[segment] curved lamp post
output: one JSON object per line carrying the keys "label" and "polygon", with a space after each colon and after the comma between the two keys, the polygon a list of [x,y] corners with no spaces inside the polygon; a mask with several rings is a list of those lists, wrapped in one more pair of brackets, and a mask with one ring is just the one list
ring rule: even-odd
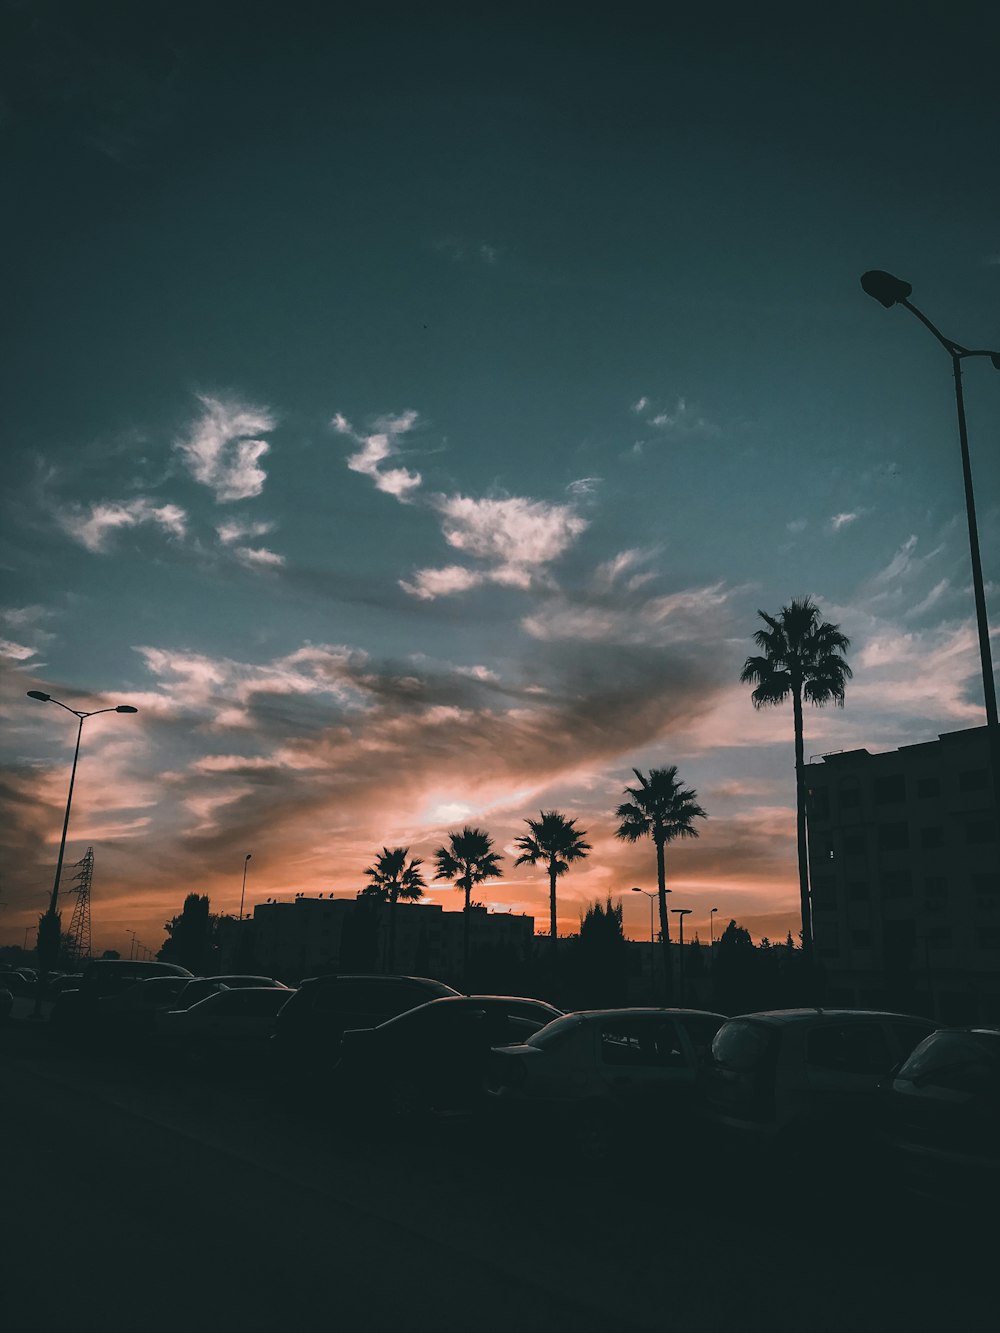
{"label": "curved lamp post", "polygon": [[658,896],[656,892],[646,891],[636,886],[631,891],[643,894],[649,898],[650,904],[650,988],[651,999],[655,1005],[656,996],[655,973],[655,942],[654,919],[654,902]]}
{"label": "curved lamp post", "polygon": [[32,690],[27,692],[27,696],[42,702],[51,702],[71,713],[79,719],[78,730],[56,869],[48,910],[40,924],[36,946],[39,957],[39,982],[36,991],[35,1015],[39,1015],[41,991],[50,966],[56,959],[49,954],[58,952],[58,934],[53,938],[52,931],[59,931],[56,918],[60,880],[64,857],[76,772],[80,749],[83,723],[88,717],[109,712],[135,714],[139,709],[130,705],[123,705],[97,710],[86,711],[72,708],[44,692]]}
{"label": "curved lamp post", "polygon": [[241,923],[243,919],[244,901],[248,863],[252,856],[252,853],[247,853],[244,860],[243,875],[241,895],[241,899],[239,917]]}
{"label": "curved lamp post", "polygon": [[1000,837],[1000,728],[998,724],[997,703],[975,507],[961,371],[962,360],[972,357],[988,357],[996,369],[1000,370],[1000,352],[988,349],[969,349],[946,337],[909,299],[913,288],[910,284],[884,271],[874,270],[865,273],[860,279],[863,290],[885,308],[901,305],[911,312],[932,334],[948,353],[952,362],[969,534],[970,551],[986,715],[994,807]]}

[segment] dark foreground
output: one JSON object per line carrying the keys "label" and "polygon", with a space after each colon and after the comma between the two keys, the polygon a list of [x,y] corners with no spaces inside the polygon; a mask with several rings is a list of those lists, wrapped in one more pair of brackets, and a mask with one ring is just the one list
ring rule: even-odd
{"label": "dark foreground", "polygon": [[638,1124],[611,1170],[575,1164],[559,1141],[512,1145],[501,1131],[457,1124],[401,1131],[350,1132],[329,1115],[288,1105],[272,1087],[212,1070],[174,1069],[75,1052],[53,1043],[43,1029],[15,1026],[0,1030],[0,1112],[4,1203],[0,1213],[0,1322],[13,1333],[88,1330],[250,1331],[509,1330],[778,1330],[993,1329],[998,1317],[992,1261],[994,1219],[977,1221],[954,1210],[843,1183],[810,1190],[791,1161],[781,1173],[756,1174],[746,1162],[721,1160],[708,1143],[670,1141],[651,1123]]}

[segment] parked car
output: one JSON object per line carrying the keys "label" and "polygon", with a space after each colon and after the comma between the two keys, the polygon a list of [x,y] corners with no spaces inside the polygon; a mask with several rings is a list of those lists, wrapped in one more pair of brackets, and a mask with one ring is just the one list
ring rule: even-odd
{"label": "parked car", "polygon": [[181,1054],[202,1058],[212,1058],[229,1055],[243,1055],[264,1050],[273,1033],[276,1014],[295,992],[288,987],[243,987],[216,991],[185,1010],[171,1010],[163,1013],[157,1027],[163,1042]]}
{"label": "parked car", "polygon": [[833,1168],[850,1158],[859,1169],[876,1139],[877,1096],[880,1081],[933,1030],[933,1022],[919,1017],[874,1011],[809,1009],[756,1012],[730,1019],[719,1029],[699,1082],[703,1110],[720,1146],[736,1146],[741,1153],[754,1144],[766,1156],[805,1150],[810,1159],[821,1157]]}
{"label": "parked car", "polygon": [[187,969],[175,964],[141,960],[102,960],[94,960],[85,966],[77,988],[63,989],[57,996],[50,1015],[50,1021],[64,1033],[85,1027],[100,1001],[127,989],[137,981],[156,976],[180,976],[190,978],[191,974]]}
{"label": "parked car", "polygon": [[18,970],[11,969],[0,972],[0,987],[8,991],[12,996],[25,997],[33,996],[35,992],[35,982]]}
{"label": "parked car", "polygon": [[193,984],[187,976],[152,976],[138,981],[119,993],[101,998],[92,1012],[94,1027],[112,1039],[145,1038],[153,1032],[157,1013],[174,1006],[180,993]]}
{"label": "parked car", "polygon": [[484,1094],[484,1081],[492,1047],[526,1040],[562,1012],[544,1001],[517,997],[483,996],[451,996],[434,999],[372,1028],[344,1031],[337,1070],[339,1096],[356,1110],[411,1121],[414,1116],[468,1114],[478,1108]]}
{"label": "parked car", "polygon": [[170,1008],[174,1010],[187,1009],[216,992],[230,989],[253,988],[270,988],[290,990],[284,983],[268,977],[234,974],[194,978],[180,991]]}
{"label": "parked car", "polygon": [[286,1070],[322,1073],[329,1071],[339,1058],[342,1033],[348,1029],[371,1028],[433,999],[459,995],[457,991],[442,982],[420,977],[388,975],[345,974],[313,977],[302,981],[293,999],[281,1011],[275,1029],[274,1052]]}
{"label": "parked car", "polygon": [[907,1190],[937,1199],[979,1203],[992,1209],[1000,1182],[1000,1028],[973,1027],[939,1030],[924,1039],[884,1084],[881,1109],[882,1142],[894,1177]]}
{"label": "parked car", "polygon": [[657,1133],[693,1124],[696,1105],[696,1076],[725,1017],[716,1013],[683,1009],[632,1008],[576,1012],[557,1018],[519,1045],[509,1045],[494,1052],[487,1078],[487,1091],[495,1114],[509,1122],[533,1128],[546,1124],[571,1132],[576,1150],[592,1158],[606,1157],[636,1119],[656,1125]]}

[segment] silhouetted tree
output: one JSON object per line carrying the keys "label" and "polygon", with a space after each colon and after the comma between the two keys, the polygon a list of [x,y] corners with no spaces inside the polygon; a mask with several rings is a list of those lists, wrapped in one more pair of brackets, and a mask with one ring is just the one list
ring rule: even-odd
{"label": "silhouetted tree", "polygon": [[219,945],[217,935],[217,916],[210,913],[209,897],[191,893],[185,899],[181,914],[164,924],[168,937],[157,954],[158,959],[185,967],[196,975],[209,975],[213,973],[219,956]]}
{"label": "silhouetted tree", "polygon": [[575,966],[571,969],[578,1006],[599,1008],[621,1006],[626,999],[628,956],[623,929],[621,901],[615,904],[609,894],[604,906],[599,901],[590,906],[581,920],[580,931],[575,943]]}
{"label": "silhouetted tree", "polygon": [[419,900],[426,885],[419,868],[422,863],[418,858],[407,861],[409,849],[402,847],[390,849],[383,847],[382,852],[374,864],[364,871],[370,882],[363,894],[375,897],[388,904],[388,944],[385,971],[392,973],[394,969],[395,953],[396,905],[398,900],[411,901]]}
{"label": "silhouetted tree", "polygon": [[472,887],[488,879],[500,877],[502,872],[499,866],[500,856],[492,850],[492,838],[483,830],[465,826],[460,833],[450,832],[448,844],[435,851],[437,869],[433,879],[450,879],[464,894],[463,949],[463,986],[468,994],[470,943],[470,912]]}
{"label": "silhouetted tree", "polygon": [[651,837],[656,848],[660,936],[663,953],[665,1002],[670,1005],[672,998],[672,981],[669,924],[666,902],[664,847],[678,838],[691,838],[699,836],[693,822],[697,818],[707,818],[706,812],[697,802],[695,789],[683,789],[677,775],[677,768],[673,765],[661,770],[651,769],[647,779],[638,769],[632,769],[640,784],[638,788],[624,788],[631,799],[618,807],[616,817],[621,821],[615,835],[620,839],[633,843],[646,836]]}
{"label": "silhouetted tree", "polygon": [[793,601],[775,616],[757,611],[768,628],[756,631],[753,639],[763,654],[747,657],[739,680],[755,685],[751,698],[755,708],[780,705],[791,695],[793,706],[794,745],[795,758],[798,865],[803,948],[807,964],[813,963],[813,940],[807,856],[805,772],[802,699],[818,707],[831,702],[843,707],[846,682],[853,674],[843,654],[851,643],[836,625],[821,621],[819,609],[809,598]]}
{"label": "silhouetted tree", "polygon": [[576,830],[575,819],[568,819],[558,811],[542,811],[538,820],[526,819],[530,832],[517,838],[515,842],[521,852],[514,865],[544,863],[548,871],[550,891],[550,957],[554,966],[557,950],[557,878],[568,870],[570,862],[585,858],[591,847],[584,839],[586,830]]}

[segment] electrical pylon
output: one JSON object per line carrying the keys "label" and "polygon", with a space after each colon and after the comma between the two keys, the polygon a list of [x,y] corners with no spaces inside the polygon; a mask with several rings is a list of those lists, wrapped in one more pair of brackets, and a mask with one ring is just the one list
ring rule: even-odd
{"label": "electrical pylon", "polygon": [[75,965],[89,959],[92,951],[90,901],[94,859],[94,848],[90,846],[83,859],[74,866],[78,873],[73,878],[73,882],[77,884],[76,897],[69,933],[71,940],[66,951],[69,960]]}

